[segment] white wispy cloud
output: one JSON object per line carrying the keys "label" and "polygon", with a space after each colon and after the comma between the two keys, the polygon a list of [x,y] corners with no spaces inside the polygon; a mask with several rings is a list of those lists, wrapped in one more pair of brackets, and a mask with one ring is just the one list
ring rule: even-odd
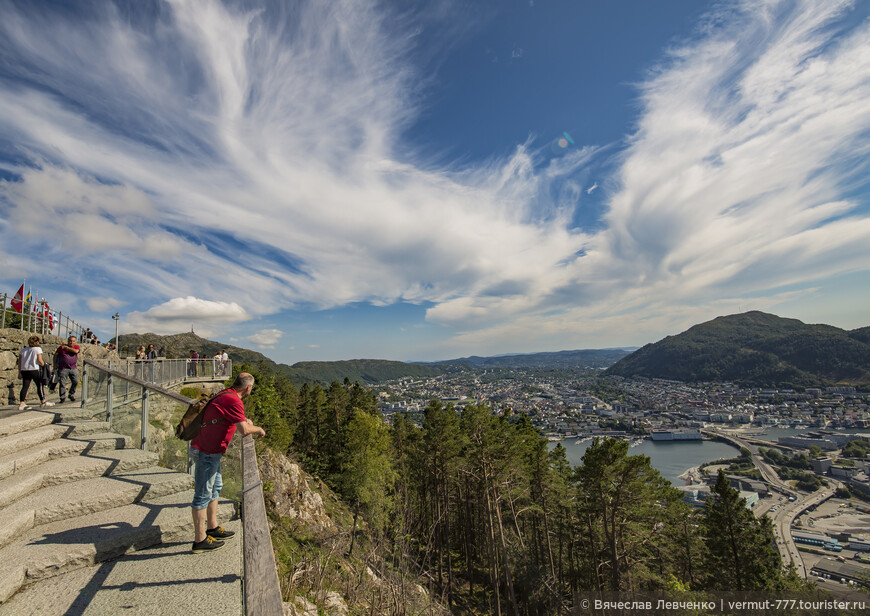
{"label": "white wispy cloud", "polygon": [[87,298],[86,303],[89,309],[93,312],[103,312],[116,309],[124,305],[125,302],[114,298],[102,297]]}
{"label": "white wispy cloud", "polygon": [[246,337],[246,339],[261,347],[268,348],[274,348],[274,345],[283,337],[284,333],[283,331],[276,329],[262,329],[255,333]]}
{"label": "white wispy cloud", "polygon": [[[64,162],[62,167],[39,158],[31,168],[13,167],[23,181],[3,183],[3,193],[24,236],[36,231],[24,214],[36,207],[53,221],[53,231],[68,230],[68,256],[96,250],[113,256],[104,266],[112,278],[168,298],[191,292],[198,297],[234,296],[252,314],[303,303],[325,308],[350,302],[441,301],[519,279],[525,281],[576,252],[582,239],[565,229],[566,210],[537,218],[532,200],[542,193],[548,178],[535,176],[533,156],[523,146],[507,161],[457,174],[417,167],[395,157],[396,137],[413,113],[413,69],[404,63],[408,40],[387,35],[384,16],[364,2],[303,3],[294,19],[286,19],[283,3],[271,3],[265,11],[243,12],[212,1],[178,0],[156,22],[156,38],[143,36],[136,23],[108,9],[101,19],[76,24],[57,16],[37,16],[8,5],[6,53],[19,57],[17,77],[53,88],[6,87],[1,103],[6,138],[13,132],[23,148]],[[70,186],[62,199],[48,190],[59,183]]]}
{"label": "white wispy cloud", "polygon": [[[850,194],[865,177],[870,123],[870,34],[867,23],[849,24],[849,2],[747,2],[725,5],[692,40],[676,47],[639,87],[640,115],[615,177],[605,179],[610,199],[601,230],[589,233],[570,225],[585,182],[572,180],[599,150],[579,147],[544,165],[533,143],[521,144],[510,157],[446,170],[408,154],[399,137],[421,108],[417,88],[426,79],[408,61],[415,34],[399,31],[392,17],[367,1],[267,3],[259,11],[211,0],[172,0],[151,16],[96,1],[85,18],[24,4],[1,2],[0,139],[18,152],[0,165],[17,180],[0,180],[1,262],[32,275],[50,275],[60,257],[93,297],[124,297],[129,306],[146,299],[156,306],[130,314],[124,326],[166,332],[231,323],[297,306],[327,308],[353,303],[428,302],[428,320],[462,331],[456,343],[490,344],[507,334],[511,343],[533,345],[544,331],[572,346],[598,322],[621,327],[645,310],[695,318],[752,294],[774,297],[786,287],[870,264],[870,219]],[[43,261],[19,259],[37,247],[45,252]]]}
{"label": "white wispy cloud", "polygon": [[429,318],[468,330],[451,342],[486,346],[508,338],[538,344],[546,333],[566,344],[582,344],[608,325],[624,329],[633,342],[644,341],[643,331],[672,332],[737,307],[768,308],[784,300],[780,293],[790,285],[809,285],[822,277],[867,268],[870,263],[870,221],[866,201],[843,197],[866,182],[870,120],[870,29],[867,22],[851,23],[849,2],[747,3],[727,7],[710,18],[702,36],[675,48],[640,87],[642,105],[637,130],[624,152],[605,220],[606,228],[585,242],[585,255],[559,271],[548,269],[533,296],[486,298],[467,295],[431,308]]}

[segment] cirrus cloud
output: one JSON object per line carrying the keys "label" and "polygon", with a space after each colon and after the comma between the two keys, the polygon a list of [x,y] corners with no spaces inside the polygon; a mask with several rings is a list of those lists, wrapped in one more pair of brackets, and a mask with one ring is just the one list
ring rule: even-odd
{"label": "cirrus cloud", "polygon": [[[0,259],[35,276],[51,276],[60,258],[90,297],[121,297],[129,305],[154,305],[126,316],[123,326],[170,333],[195,326],[209,329],[283,311],[407,303],[427,305],[426,320],[458,334],[451,343],[501,352],[539,346],[543,332],[564,346],[582,345],[586,334],[605,322],[621,328],[633,321],[679,326],[717,314],[752,297],[765,307],[828,276],[869,268],[870,240],[866,176],[870,136],[870,27],[849,2],[728,2],[718,5],[694,35],[678,43],[638,86],[637,125],[625,144],[579,147],[551,160],[531,139],[506,156],[448,167],[423,159],[401,136],[423,109],[421,70],[409,61],[416,35],[382,5],[361,0],[265,2],[256,11],[237,1],[171,0],[158,11],[101,1],[83,5],[82,14],[0,0],[0,141],[6,154],[0,160]],[[607,208],[594,228],[576,227],[575,212],[594,191]],[[611,174],[588,187],[589,166],[618,148]],[[262,330],[248,338],[267,346],[279,330]],[[50,258],[25,264],[17,255],[39,251]]]}

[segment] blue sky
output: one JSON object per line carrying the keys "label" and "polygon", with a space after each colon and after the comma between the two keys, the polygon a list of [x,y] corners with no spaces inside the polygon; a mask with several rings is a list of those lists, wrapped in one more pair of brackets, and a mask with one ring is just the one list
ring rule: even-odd
{"label": "blue sky", "polygon": [[369,358],[432,360],[461,356],[643,345],[720,315],[753,309],[852,329],[870,324],[870,195],[867,169],[870,123],[870,2],[756,0],[711,2],[494,0],[426,2],[228,2],[197,0],[122,2],[0,2],[0,289],[13,294],[25,277],[49,301],[107,337],[115,330],[110,315],[120,311],[122,332],[197,333],[261,351],[281,362]]}

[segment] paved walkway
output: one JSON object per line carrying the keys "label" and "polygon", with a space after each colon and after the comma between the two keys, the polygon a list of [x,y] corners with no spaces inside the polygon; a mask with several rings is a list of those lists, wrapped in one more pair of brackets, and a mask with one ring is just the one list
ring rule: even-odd
{"label": "paved walkway", "polygon": [[[190,554],[192,482],[189,475],[158,466],[156,454],[130,448],[129,438],[112,432],[108,423],[94,420],[74,402],[45,409],[18,411],[15,405],[0,408],[0,614],[76,615],[81,614],[185,614],[189,612],[239,615],[241,611],[241,527],[232,523],[238,533],[223,550],[208,554]],[[228,526],[236,509],[230,501],[220,503],[219,518]]]}
{"label": "paved walkway", "polygon": [[45,616],[104,616],[118,614],[134,614],[138,616],[194,615],[223,616],[239,616],[241,600],[241,523],[234,521],[226,524],[225,528],[239,532],[220,551],[206,554],[191,554],[189,542],[171,543],[143,549],[117,559],[56,576],[20,592],[0,608],[0,614],[31,614]]}

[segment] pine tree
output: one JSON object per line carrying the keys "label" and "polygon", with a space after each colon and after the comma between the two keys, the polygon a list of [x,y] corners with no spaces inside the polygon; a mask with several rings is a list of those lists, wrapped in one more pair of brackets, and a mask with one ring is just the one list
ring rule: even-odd
{"label": "pine tree", "polygon": [[741,498],[738,491],[732,488],[721,469],[705,506],[703,527],[706,537],[705,571],[708,577],[707,586],[713,589],[745,591],[752,590],[774,589],[780,586],[781,560],[775,545],[771,521],[767,516],[758,519],[745,505],[745,499]]}
{"label": "pine tree", "polygon": [[342,495],[349,500],[354,509],[354,519],[349,555],[352,554],[356,536],[356,530],[360,513],[364,514],[375,534],[382,534],[388,522],[388,516],[392,505],[391,496],[395,478],[395,472],[392,465],[392,451],[389,430],[379,417],[359,410],[355,410],[349,424],[346,454],[339,482]]}
{"label": "pine tree", "polygon": [[600,590],[619,591],[659,585],[650,582],[661,543],[666,541],[665,524],[676,510],[680,501],[680,493],[651,466],[649,456],[627,456],[628,443],[619,439],[596,439],[584,454],[582,466],[577,469],[578,501],[581,518],[581,528],[577,529],[577,533],[585,533],[587,552],[591,559],[587,570],[591,578],[593,588]]}

